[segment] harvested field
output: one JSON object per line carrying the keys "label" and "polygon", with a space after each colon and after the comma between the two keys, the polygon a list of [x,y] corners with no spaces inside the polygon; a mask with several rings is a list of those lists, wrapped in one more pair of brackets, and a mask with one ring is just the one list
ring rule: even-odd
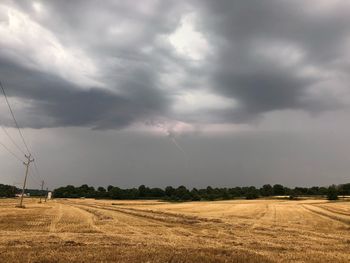
{"label": "harvested field", "polygon": [[0,199],[0,262],[350,262],[350,202],[330,202],[322,200],[289,201],[285,200],[244,200],[209,202],[168,203],[155,201],[118,201],[83,199],[54,200],[39,205],[36,199],[25,199],[26,209],[13,208],[18,200],[12,199]]}

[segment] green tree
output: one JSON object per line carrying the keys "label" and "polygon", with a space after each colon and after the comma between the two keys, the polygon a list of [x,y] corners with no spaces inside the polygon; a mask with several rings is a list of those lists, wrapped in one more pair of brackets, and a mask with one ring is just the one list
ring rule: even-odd
{"label": "green tree", "polygon": [[100,192],[105,193],[106,191],[106,189],[105,188],[100,186],[101,187],[98,187],[97,191]]}
{"label": "green tree", "polygon": [[262,196],[272,196],[273,194],[273,189],[271,185],[270,184],[266,184],[261,187],[263,188],[260,188],[260,192]]}
{"label": "green tree", "polygon": [[109,192],[109,194],[110,198],[115,199],[122,199],[123,195],[123,191],[119,188],[117,187],[113,187]]}
{"label": "green tree", "polygon": [[201,197],[197,189],[195,188],[193,188],[190,193],[192,197],[192,201],[200,201],[201,199]]}
{"label": "green tree", "polygon": [[343,184],[339,186],[339,195],[344,195],[342,196],[349,195],[350,195],[350,183],[346,183],[348,184]]}
{"label": "green tree", "polygon": [[168,186],[165,188],[165,192],[166,196],[170,196],[169,197],[174,195],[175,191],[175,190],[172,186]]}
{"label": "green tree", "polygon": [[273,187],[273,195],[283,195],[285,194],[285,190],[283,186],[284,185],[279,184],[275,184]]}
{"label": "green tree", "polygon": [[146,185],[140,185],[138,189],[139,193],[139,197],[142,198],[146,197],[147,191],[146,187],[144,186]]}
{"label": "green tree", "polygon": [[180,199],[178,200],[190,200],[191,198],[191,196],[189,190],[184,186],[179,186],[175,191],[174,195]]}
{"label": "green tree", "polygon": [[0,184],[0,197],[14,197],[17,191],[17,188],[13,187],[14,186]]}
{"label": "green tree", "polygon": [[246,195],[245,193],[246,199],[255,199],[259,197],[259,193],[257,189],[253,186],[249,187],[248,187],[247,191],[246,189]]}
{"label": "green tree", "polygon": [[338,198],[338,192],[335,186],[333,185],[328,188],[327,197],[328,200],[337,200]]}

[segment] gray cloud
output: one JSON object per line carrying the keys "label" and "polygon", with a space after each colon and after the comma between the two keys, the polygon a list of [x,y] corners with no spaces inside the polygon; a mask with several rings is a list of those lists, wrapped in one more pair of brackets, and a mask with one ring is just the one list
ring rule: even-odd
{"label": "gray cloud", "polygon": [[[337,79],[339,75],[348,75],[346,67],[336,67],[335,62],[344,59],[344,42],[349,39],[350,6],[340,3],[324,10],[318,10],[315,2],[306,3],[302,1],[226,1],[215,1],[196,2],[202,7],[199,28],[205,31],[215,50],[211,63],[207,66],[211,76],[211,86],[214,91],[237,100],[240,106],[234,110],[222,111],[227,121],[247,121],[263,113],[275,110],[294,109],[303,109],[307,111],[323,111],[342,106],[340,102],[333,98],[318,97],[317,92],[311,96],[308,91],[314,86],[333,79]],[[345,87],[328,83],[329,90]],[[302,73],[311,68],[319,72],[312,74]],[[332,76],[327,76],[328,72],[332,72]]]}
{"label": "gray cloud", "polygon": [[[279,183],[290,185],[324,185],[347,182],[349,167],[349,117],[350,93],[348,87],[350,76],[350,6],[347,1],[305,0],[288,1],[278,0],[211,0],[171,1],[162,0],[128,1],[121,0],[33,1],[2,0],[0,4],[0,79],[4,84],[20,124],[24,128],[36,128],[22,130],[39,164],[39,169],[51,187],[67,184],[119,185],[129,187],[145,184],[152,186],[181,185],[203,187],[210,185],[217,186],[256,185]],[[0,173],[4,182],[22,181],[23,170],[7,152],[1,151]],[[0,95],[0,123],[5,126],[13,126],[4,101]],[[185,34],[179,36],[177,46],[169,41],[169,36],[184,27]],[[153,127],[152,133],[135,128],[133,124],[141,122]],[[21,154],[3,133],[1,140],[17,154]],[[168,137],[169,133],[186,152],[186,159]],[[15,141],[19,140],[17,129],[7,127]],[[30,177],[30,187],[37,187],[34,183]]]}
{"label": "gray cloud", "polygon": [[158,112],[164,110],[167,99],[160,94],[155,92],[151,89],[152,85],[151,80],[144,76],[143,82],[139,79],[141,83],[137,84],[130,82],[125,82],[121,84],[125,90],[131,90],[128,94],[119,95],[115,92],[97,88],[82,89],[63,79],[51,74],[31,70],[12,64],[8,60],[0,64],[0,70],[6,77],[6,85],[8,89],[8,95],[23,99],[30,102],[23,110],[18,112],[22,124],[27,127],[38,128],[61,126],[85,126],[99,129],[108,128],[120,128],[128,125],[143,118],[151,117]]}
{"label": "gray cloud", "polygon": [[[141,2],[136,5],[123,1],[106,1],[102,4],[92,1],[38,1],[42,6],[40,12],[29,2],[6,1],[4,5],[21,11],[32,21],[46,30],[65,48],[74,50],[78,48],[92,63],[96,69],[91,79],[102,84],[102,88],[87,83],[81,84],[50,69],[50,61],[45,61],[49,69],[26,65],[32,58],[14,56],[17,50],[9,48],[0,49],[1,71],[5,83],[9,83],[9,94],[27,100],[27,115],[32,119],[22,124],[30,127],[85,126],[103,129],[124,127],[135,122],[160,117],[192,122],[223,123],[249,122],[267,112],[290,109],[320,112],[346,105],[335,97],[327,97],[327,90],[344,89],[344,85],[337,81],[339,77],[348,78],[349,56],[346,42],[349,38],[350,6],[341,3],[325,8],[316,8],[317,2],[267,0],[263,1],[192,1],[188,2],[158,1]],[[195,64],[176,53],[173,47],[164,39],[178,28],[182,17],[190,12],[197,16],[195,26],[210,44],[210,55]],[[195,112],[184,115],[174,111],[172,106],[176,101],[177,93],[197,89],[234,100],[236,104],[227,109],[203,109],[202,113]],[[164,81],[164,75],[171,79],[176,90]],[[8,19],[6,14],[2,14],[4,21]],[[37,42],[38,51],[42,43]],[[322,86],[323,90],[318,90],[317,86]]]}
{"label": "gray cloud", "polygon": [[[118,2],[111,1],[99,6],[96,1],[83,1],[73,3],[69,1],[59,2],[42,2],[44,16],[38,15],[33,8],[32,3],[27,2],[15,3],[9,0],[7,4],[14,6],[29,16],[34,21],[52,33],[58,40],[69,48],[76,45],[92,59],[98,69],[98,74],[95,78],[103,80],[105,88],[99,88],[86,84],[81,88],[70,80],[59,75],[55,72],[25,65],[26,58],[20,59],[10,51],[6,49],[0,50],[0,69],[9,94],[20,99],[25,99],[29,104],[25,110],[21,122],[23,126],[38,128],[61,126],[86,126],[100,129],[124,127],[138,121],[143,121],[167,113],[167,108],[170,104],[170,98],[164,91],[160,90],[159,73],[164,70],[163,60],[172,55],[165,47],[157,46],[154,42],[159,34],[163,34],[176,27],[179,16],[166,17],[166,9],[171,10],[173,5],[157,4],[149,10],[150,14],[145,14],[133,6],[122,1]],[[121,25],[123,31],[114,36],[110,32],[113,28]],[[151,51],[146,53],[141,50],[145,47],[150,47]],[[51,61],[45,61],[49,66]],[[41,43],[37,43],[39,50]]]}

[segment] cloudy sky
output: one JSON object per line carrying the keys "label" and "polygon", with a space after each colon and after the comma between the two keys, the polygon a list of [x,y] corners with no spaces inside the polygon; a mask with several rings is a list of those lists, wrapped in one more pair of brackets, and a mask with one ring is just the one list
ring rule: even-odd
{"label": "cloudy sky", "polygon": [[[208,185],[221,186],[256,185],[280,183],[288,185],[328,185],[348,182],[350,169],[350,89],[350,2],[346,0],[250,0],[195,0],[187,1],[147,0],[123,1],[119,0],[95,1],[19,1],[1,0],[0,8],[0,77],[26,139],[37,161],[37,169],[33,170],[29,185],[35,188],[43,177],[50,187],[69,184],[116,185],[127,187],[145,184],[152,186],[181,185],[203,187]],[[23,147],[2,95],[0,99],[1,142],[22,159],[22,154],[12,142],[8,135]],[[22,181],[24,166],[4,149],[0,148],[0,182],[12,184]]]}

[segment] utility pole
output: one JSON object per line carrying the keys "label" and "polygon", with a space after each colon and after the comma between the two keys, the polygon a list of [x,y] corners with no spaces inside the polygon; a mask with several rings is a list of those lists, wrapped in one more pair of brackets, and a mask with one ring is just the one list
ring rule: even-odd
{"label": "utility pole", "polygon": [[23,200],[26,184],[29,168],[31,162],[34,162],[34,159],[31,159],[31,154],[27,155],[24,156],[27,158],[27,162],[23,162],[23,163],[26,167],[25,176],[23,185],[22,192],[20,199],[20,202],[18,206],[16,207],[23,208],[24,208],[23,204]]}
{"label": "utility pole", "polygon": [[47,201],[48,195],[48,188],[46,188],[45,203]]}
{"label": "utility pole", "polygon": [[41,183],[41,187],[40,198],[39,203],[42,203],[42,200],[41,202],[43,191],[44,181],[43,179]]}

